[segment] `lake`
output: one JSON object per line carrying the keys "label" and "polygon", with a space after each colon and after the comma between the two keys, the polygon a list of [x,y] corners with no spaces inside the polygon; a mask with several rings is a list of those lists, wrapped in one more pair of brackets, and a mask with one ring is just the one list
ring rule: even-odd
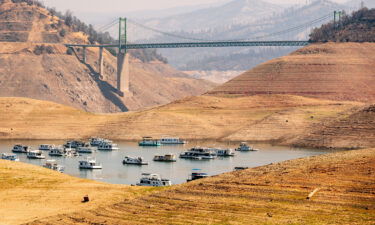
{"label": "lake", "polygon": [[[178,158],[177,162],[169,163],[152,161],[154,155],[173,153],[177,156],[184,151],[195,146],[209,147],[236,148],[239,143],[200,142],[194,141],[184,145],[166,145],[158,147],[139,147],[137,142],[116,141],[120,150],[110,152],[98,151],[92,154],[83,154],[78,157],[52,157],[45,151],[46,159],[54,159],[60,164],[65,166],[65,173],[73,176],[105,182],[117,184],[136,184],[139,180],[142,173],[155,173],[159,174],[164,178],[171,179],[173,184],[177,184],[184,183],[191,173],[193,169],[198,169],[211,175],[215,175],[231,171],[237,166],[246,167],[255,167],[292,159],[323,154],[333,152],[330,150],[295,148],[280,146],[274,146],[267,144],[248,144],[260,150],[255,152],[236,152],[235,157],[219,158],[212,160],[196,160],[182,159]],[[62,141],[54,141],[50,140],[38,141],[0,141],[0,153],[10,153],[15,144],[31,145],[33,149],[38,149],[39,144],[52,144],[59,145],[65,143]],[[88,156],[93,156],[97,161],[103,165],[103,170],[80,170],[78,167],[78,162]],[[145,166],[129,165],[123,165],[122,161],[125,156],[138,157],[143,157],[150,164]],[[40,166],[44,164],[45,160],[28,159],[25,154],[18,154],[20,161]]]}

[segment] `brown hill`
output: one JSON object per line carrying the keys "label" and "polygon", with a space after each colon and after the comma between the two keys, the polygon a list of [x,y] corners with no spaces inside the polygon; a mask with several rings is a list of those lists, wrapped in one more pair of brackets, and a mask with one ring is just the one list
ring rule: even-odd
{"label": "brown hill", "polygon": [[[27,97],[44,100],[48,100],[93,112],[116,112],[139,109],[167,103],[188,96],[201,94],[213,87],[213,83],[197,79],[189,78],[184,74],[158,61],[143,63],[139,59],[131,58],[130,69],[130,88],[133,94],[122,97],[118,96],[115,89],[116,79],[116,58],[105,50],[105,61],[104,78],[99,78],[98,72],[98,49],[88,49],[88,65],[79,61],[80,53],[68,55],[66,47],[61,43],[87,43],[87,36],[80,32],[74,32],[55,16],[45,9],[24,3],[13,3],[9,0],[5,0],[0,3],[0,61],[0,96],[6,96]],[[65,30],[66,34],[62,35],[60,30]]]}
{"label": "brown hill", "polygon": [[327,43],[325,44],[313,44],[297,51],[287,56],[268,61],[214,89],[207,94],[212,95],[221,95],[225,94],[244,95],[269,94],[289,94],[335,100],[344,100],[370,102],[375,102],[375,43]]}
{"label": "brown hill", "polygon": [[[92,114],[54,103],[36,100],[19,98],[0,98],[0,124],[0,139],[57,139],[86,138],[94,136],[101,136],[112,139],[127,140],[139,140],[143,136],[151,135],[156,138],[166,134],[179,136],[188,139],[204,139],[232,141],[257,141],[288,145],[317,146],[317,142],[324,143],[318,147],[374,147],[373,136],[364,134],[374,134],[373,123],[367,123],[367,121],[375,120],[374,114],[370,114],[361,121],[353,120],[355,124],[362,124],[362,133],[358,136],[355,129],[350,129],[352,123],[343,121],[342,126],[348,126],[348,130],[335,131],[339,136],[347,134],[352,137],[345,144],[325,141],[326,136],[318,132],[314,138],[316,142],[304,141],[310,139],[310,135],[328,122],[350,117],[363,107],[363,103],[328,101],[297,96],[281,95],[259,95],[244,97],[218,97],[210,96],[192,97],[153,109],[144,111],[113,114]],[[334,125],[331,130],[335,130]]]}
{"label": "brown hill", "polygon": [[[27,224],[43,225],[52,224],[56,225],[75,224],[85,225],[98,224],[114,225],[131,224],[289,224],[338,224],[342,225],[363,224],[373,224],[375,217],[375,156],[375,149],[365,149],[324,155],[295,160],[229,173],[192,182],[145,195],[130,200],[126,198],[118,203],[96,209],[82,211],[39,219]],[[318,188],[317,192],[310,200],[306,199],[309,193]]]}

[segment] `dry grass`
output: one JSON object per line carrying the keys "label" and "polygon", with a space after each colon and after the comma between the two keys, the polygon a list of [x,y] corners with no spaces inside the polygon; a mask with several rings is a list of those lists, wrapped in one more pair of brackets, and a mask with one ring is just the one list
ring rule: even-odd
{"label": "dry grass", "polygon": [[[177,186],[145,196],[92,210],[42,219],[29,224],[81,224],[104,224],[108,225],[133,224],[341,224],[373,224],[375,217],[375,149],[343,152],[288,161],[281,163],[226,174]],[[322,188],[309,200],[305,199],[314,188]]]}

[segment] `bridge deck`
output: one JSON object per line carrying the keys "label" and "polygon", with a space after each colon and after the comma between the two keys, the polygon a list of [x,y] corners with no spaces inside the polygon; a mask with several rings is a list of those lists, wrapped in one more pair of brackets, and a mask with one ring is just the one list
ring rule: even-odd
{"label": "bridge deck", "polygon": [[[137,49],[158,48],[188,48],[211,47],[235,47],[258,46],[305,46],[309,44],[309,41],[222,41],[220,42],[196,42],[174,43],[160,43],[138,44],[132,44],[122,45],[122,49]],[[119,47],[119,45],[113,44],[97,45],[93,45],[87,44],[89,45],[79,44],[64,44],[68,47]]]}

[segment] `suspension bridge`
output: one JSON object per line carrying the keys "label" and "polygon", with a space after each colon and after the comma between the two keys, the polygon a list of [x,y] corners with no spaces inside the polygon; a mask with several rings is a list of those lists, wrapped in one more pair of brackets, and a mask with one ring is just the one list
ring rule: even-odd
{"label": "suspension bridge", "polygon": [[[121,18],[103,26],[99,31],[104,31],[118,25],[118,43],[102,44],[65,44],[66,47],[71,48],[82,48],[82,61],[86,64],[86,48],[99,48],[99,74],[103,76],[104,69],[103,65],[104,61],[103,52],[104,48],[118,48],[117,61],[117,90],[119,95],[123,97],[125,93],[130,93],[129,86],[129,55],[127,54],[127,50],[140,49],[179,48],[196,48],[241,47],[270,46],[268,47],[281,46],[305,46],[309,44],[309,41],[305,40],[279,40],[269,41],[260,40],[271,37],[293,32],[319,24],[319,25],[331,18],[331,14],[329,14],[300,25],[265,35],[256,37],[231,40],[210,40],[192,37],[188,37],[172,33],[161,31],[141,24],[126,18]],[[162,35],[176,38],[184,40],[179,42],[169,42],[165,43],[161,42],[151,43],[140,43],[128,42],[128,38],[127,25],[129,21],[135,25]],[[337,12],[335,10],[334,15],[334,20],[336,21]]]}

